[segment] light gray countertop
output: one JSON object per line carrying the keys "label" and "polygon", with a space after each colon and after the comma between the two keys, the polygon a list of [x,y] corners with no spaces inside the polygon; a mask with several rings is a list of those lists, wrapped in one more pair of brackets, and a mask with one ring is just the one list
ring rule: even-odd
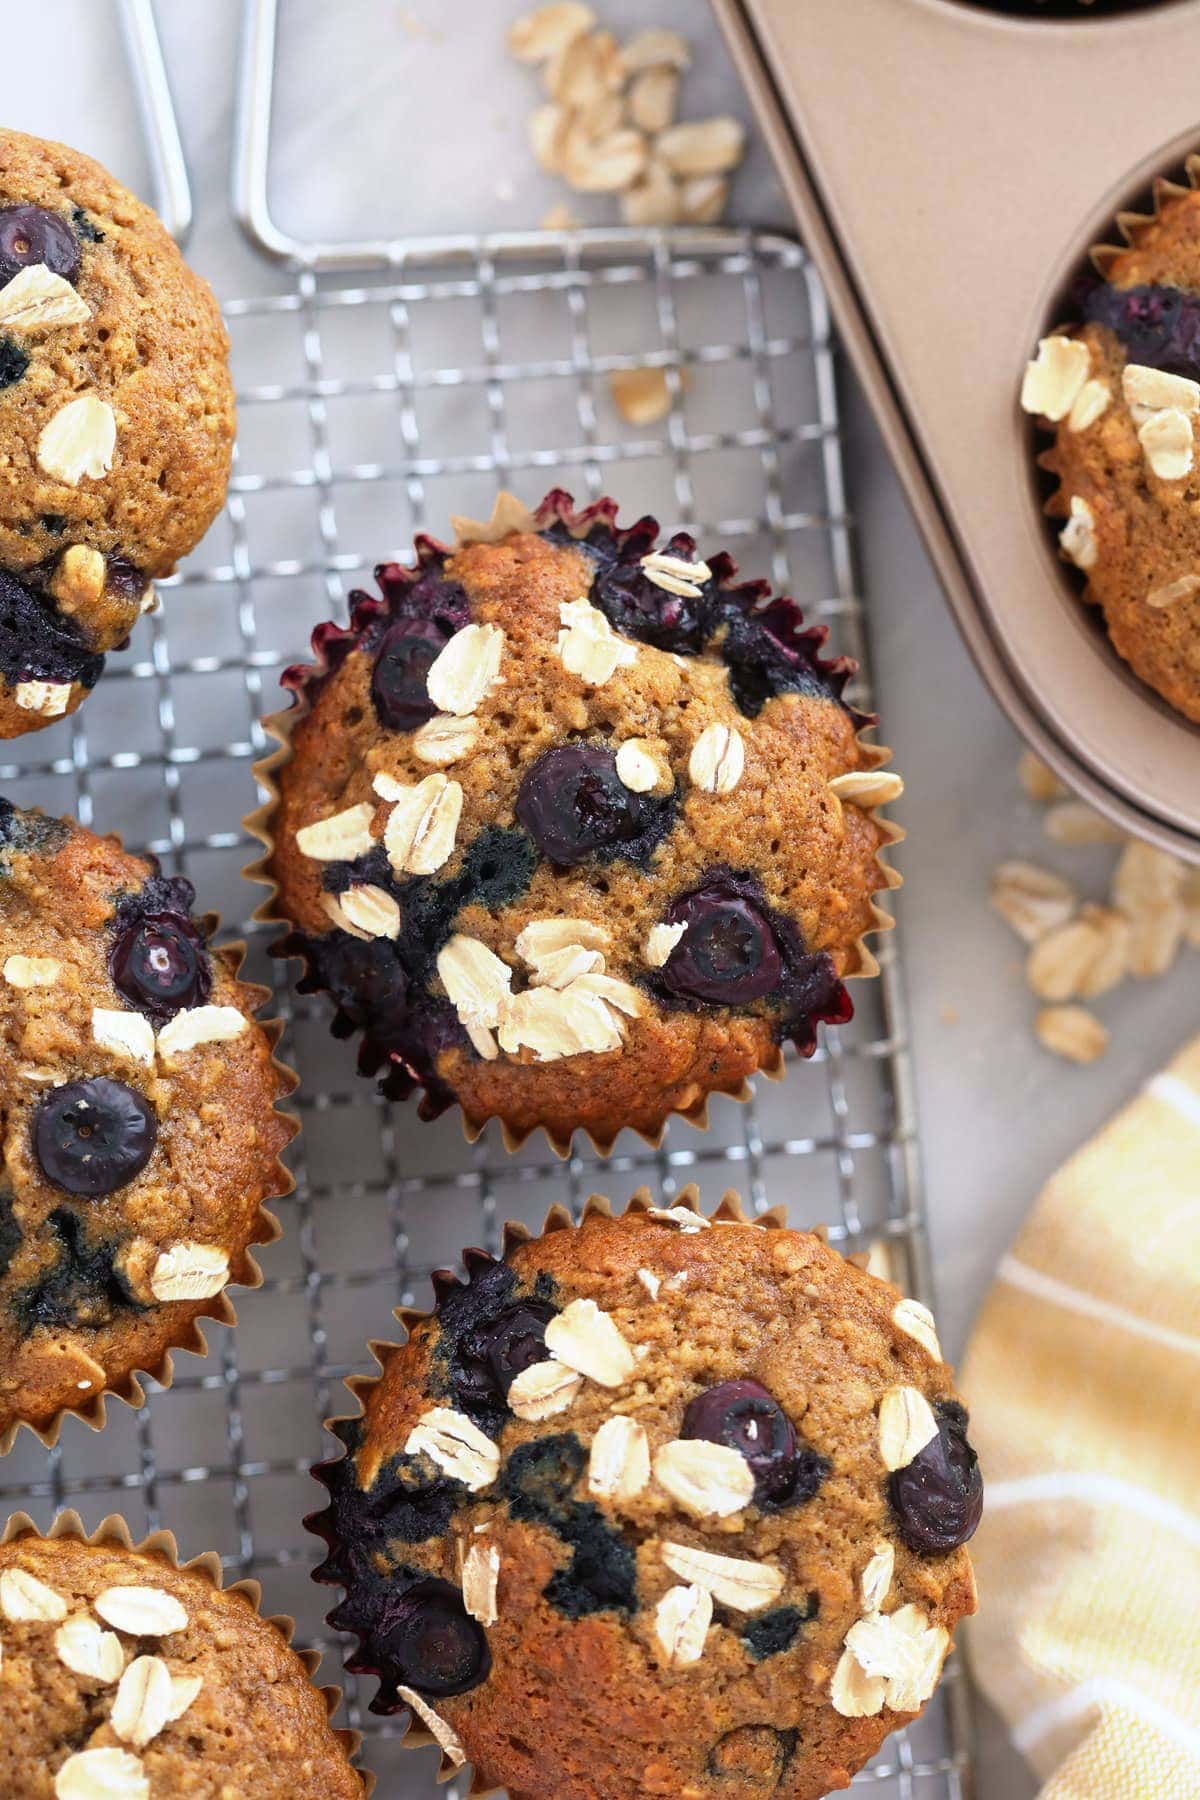
{"label": "light gray countertop", "polygon": [[[907,880],[900,904],[930,1216],[945,1341],[957,1352],[996,1262],[1046,1177],[1200,1022],[1195,951],[1164,981],[1128,985],[1101,1004],[1114,1041],[1106,1060],[1085,1071],[1055,1061],[1031,1039],[1033,1003],[1022,985],[1019,946],[985,903],[990,870],[1005,855],[1043,855],[1039,818],[1016,784],[1017,741],[970,664],[944,605],[867,411],[844,370],[851,500],[858,516],[860,561],[871,604],[884,732],[910,785],[899,813],[911,837],[897,858]],[[287,0],[273,193],[280,218],[295,230],[402,232],[531,225],[562,191],[534,169],[523,135],[536,90],[531,76],[496,55],[496,24],[520,9],[510,0],[339,0]],[[7,123],[91,151],[144,193],[147,171],[113,14],[94,0],[53,0],[7,20]],[[189,254],[222,296],[255,291],[266,279],[262,265],[231,225],[227,197],[237,0],[168,0],[160,19],[194,181],[197,219]],[[706,7],[697,0],[655,0],[653,23],[678,23],[698,46],[687,90],[689,113],[747,110]],[[734,212],[739,221],[787,224],[766,155],[756,145],[737,181]],[[981,1759],[983,1800],[1017,1800],[1031,1790],[1018,1764],[988,1730]],[[1099,881],[1112,853],[1056,851],[1046,859]],[[608,0],[600,9],[618,31],[647,16],[636,0]],[[364,64],[363,39],[384,21],[389,51]],[[612,217],[603,203],[583,203],[587,218]]]}

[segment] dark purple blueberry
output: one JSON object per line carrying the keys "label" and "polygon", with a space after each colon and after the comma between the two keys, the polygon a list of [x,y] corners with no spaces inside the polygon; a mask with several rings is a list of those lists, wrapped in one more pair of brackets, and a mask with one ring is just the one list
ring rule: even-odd
{"label": "dark purple blueberry", "polygon": [[29,366],[29,353],[11,337],[0,337],[0,390],[8,388],[23,378]]}
{"label": "dark purple blueberry", "polygon": [[412,617],[404,619],[386,632],[377,654],[371,681],[371,696],[380,723],[390,730],[411,731],[435,715],[437,708],[429,698],[426,685],[429,669],[448,641],[448,635],[432,620]]}
{"label": "dark purple blueberry", "polygon": [[889,1475],[888,1496],[902,1539],[912,1550],[925,1554],[943,1554],[968,1542],[979,1525],[983,1507],[983,1482],[976,1454],[966,1437],[968,1418],[964,1408],[953,1401],[937,1405],[938,1435],[905,1467]]}
{"label": "dark purple blueberry", "polygon": [[155,1148],[158,1127],[154,1112],[143,1096],[124,1084],[103,1076],[55,1087],[42,1101],[34,1118],[33,1139],[36,1157],[48,1181],[70,1193],[85,1197],[97,1197],[111,1193],[131,1182],[147,1164]]}
{"label": "dark purple blueberry", "polygon": [[104,666],[104,657],[89,650],[77,626],[54,610],[18,578],[0,570],[0,673],[13,687],[22,681],[36,679],[67,683],[77,681],[89,688],[95,685]]}
{"label": "dark purple blueberry", "polygon": [[1144,285],[1121,289],[1101,282],[1088,290],[1081,305],[1085,319],[1111,328],[1121,340],[1129,361],[1192,378],[1200,378],[1200,296],[1170,286]]}
{"label": "dark purple blueberry", "polygon": [[755,1499],[759,1506],[771,1510],[798,1504],[814,1497],[829,1470],[828,1461],[800,1441],[793,1425],[777,1401],[763,1385],[749,1377],[723,1382],[693,1398],[684,1413],[682,1437],[704,1439],[737,1450],[747,1461],[756,1479]]}
{"label": "dark purple blueberry", "polygon": [[322,982],[355,1028],[366,1028],[384,1037],[405,1018],[408,981],[393,945],[386,939],[358,940],[340,932],[320,940],[319,961]]}
{"label": "dark purple blueberry", "polygon": [[[638,555],[629,560],[620,560],[603,567],[594,582],[591,598],[617,631],[670,652],[699,655],[715,624],[716,588],[711,578],[696,580],[699,596],[681,596],[670,593],[649,578]],[[662,546],[665,553],[685,561],[696,561],[694,539],[681,533]],[[643,547],[639,539],[633,546],[639,553]]]}
{"label": "dark purple blueberry", "polygon": [[200,930],[192,920],[184,915],[160,913],[140,917],[120,934],[109,953],[109,966],[114,986],[132,1005],[153,1018],[166,1020],[183,1008],[205,1004],[211,991],[211,974]]}
{"label": "dark purple blueberry", "polygon": [[51,272],[73,282],[80,268],[80,247],[76,236],[69,223],[60,214],[32,204],[0,208],[0,286],[7,285],[23,268],[43,263]]}
{"label": "dark purple blueberry", "polygon": [[132,562],[116,553],[109,553],[106,558],[106,577],[105,588],[108,595],[127,600],[141,600],[147,589],[147,578]]}
{"label": "dark purple blueberry", "polygon": [[615,753],[606,747],[573,744],[556,747],[539,758],[523,776],[516,802],[516,816],[547,859],[561,866],[573,866],[594,855],[609,857],[632,851],[656,829],[663,830],[672,802],[629,790],[617,775]]}
{"label": "dark purple blueberry", "polygon": [[415,1583],[386,1607],[386,1616],[374,1632],[369,1650],[386,1664],[385,1673],[399,1686],[408,1686],[425,1695],[444,1697],[464,1693],[485,1679],[490,1667],[490,1654],[484,1629],[466,1611],[459,1590],[447,1582],[430,1576]]}
{"label": "dark purple blueberry", "polygon": [[465,1333],[459,1344],[456,1392],[468,1402],[485,1403],[496,1396],[506,1398],[513,1381],[520,1372],[546,1357],[545,1327],[557,1310],[549,1303],[527,1299],[510,1306],[493,1319]]}
{"label": "dark purple blueberry", "polygon": [[716,879],[671,903],[664,916],[668,925],[682,924],[687,927],[660,971],[660,980],[671,993],[724,1005],[742,1005],[770,994],[779,986],[782,970],[782,955],[769,922],[753,902]]}

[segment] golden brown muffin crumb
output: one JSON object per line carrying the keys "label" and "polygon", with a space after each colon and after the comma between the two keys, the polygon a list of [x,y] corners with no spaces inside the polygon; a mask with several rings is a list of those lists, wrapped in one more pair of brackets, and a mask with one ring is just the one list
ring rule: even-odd
{"label": "golden brown muffin crumb", "polygon": [[200,1348],[199,1316],[230,1317],[224,1287],[257,1279],[250,1248],[277,1233],[261,1203],[288,1187],[278,1156],[295,1128],[274,1108],[290,1081],[272,1056],[274,1035],[252,1017],[266,993],[236,979],[237,958],[208,946],[203,924],[191,917],[192,886],[71,822],[16,811],[0,804],[0,1082],[4,1119],[4,1178],[0,1188],[0,1439],[21,1421],[47,1431],[64,1408],[95,1418],[104,1391],[137,1398],[136,1369],[159,1370],[170,1347]]}
{"label": "golden brown muffin crumb", "polygon": [[983,1498],[977,1467],[929,1313],[806,1233],[747,1224],[728,1200],[711,1221],[696,1211],[694,1189],[673,1209],[654,1211],[641,1196],[620,1219],[593,1202],[578,1228],[555,1216],[541,1239],[510,1243],[503,1261],[468,1252],[466,1285],[438,1276],[436,1312],[410,1316],[407,1343],[381,1349],[382,1375],[351,1384],[363,1413],[335,1427],[348,1453],[319,1471],[332,1503],[314,1522],[331,1549],[318,1577],[347,1590],[330,1621],[361,1639],[354,1661],[380,1676],[376,1711],[412,1707],[453,1760],[473,1762],[478,1780],[538,1800],[631,1800],[649,1793],[709,1800],[812,1799],[846,1783],[895,1725],[929,1699],[956,1621],[975,1607],[966,1549]]}
{"label": "golden brown muffin crumb", "polygon": [[365,1787],[347,1760],[344,1742],[331,1728],[325,1699],[279,1628],[259,1616],[248,1593],[220,1589],[205,1566],[179,1568],[164,1554],[68,1536],[21,1535],[0,1548],[0,1792],[26,1800],[59,1800],[75,1793],[119,1793],[135,1800],[227,1800],[234,1795],[266,1800],[359,1800]]}
{"label": "golden brown muffin crumb", "polygon": [[872,894],[889,880],[877,852],[895,833],[874,811],[902,787],[858,735],[864,720],[840,699],[850,666],[821,658],[824,632],[804,628],[792,601],[767,599],[762,584],[737,584],[727,556],[701,562],[683,533],[658,550],[654,520],[618,530],[611,501],[575,515],[567,495],[552,494],[536,515],[502,512],[499,530],[451,549],[420,539],[416,569],[379,569],[383,600],[354,595],[351,631],[322,626],[313,637],[319,663],[287,674],[300,702],[275,722],[288,747],[264,772],[280,796],[257,825],[271,849],[262,870],[278,889],[271,913],[296,928],[287,943],[339,1005],[339,1029],[363,1032],[363,1071],[383,1070],[392,1097],[423,1085],[426,1116],[457,1101],[471,1130],[498,1116],[513,1141],[541,1126],[560,1150],[579,1128],[605,1146],[627,1125],[653,1138],[673,1111],[701,1119],[710,1092],[741,1093],[748,1074],[779,1067],[782,1041],[812,1050],[817,1022],[850,1016],[843,978],[874,969],[860,940],[882,922]]}

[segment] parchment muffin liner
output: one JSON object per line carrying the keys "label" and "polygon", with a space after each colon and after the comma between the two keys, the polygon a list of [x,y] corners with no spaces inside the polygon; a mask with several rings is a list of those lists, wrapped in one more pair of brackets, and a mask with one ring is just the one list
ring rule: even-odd
{"label": "parchment muffin liner", "polygon": [[[232,1285],[249,1292],[262,1286],[264,1276],[253,1249],[278,1241],[284,1229],[267,1202],[287,1197],[295,1188],[295,1178],[277,1154],[266,1193],[259,1204],[245,1247],[238,1258],[231,1254],[230,1275],[224,1287],[210,1299],[166,1305],[186,1305],[190,1310],[154,1367],[133,1369],[88,1393],[87,1398],[59,1409],[45,1425],[18,1418],[0,1430],[0,1457],[10,1452],[21,1430],[27,1430],[49,1449],[56,1445],[65,1419],[75,1417],[94,1432],[105,1428],[107,1399],[115,1399],[135,1410],[145,1405],[144,1376],[165,1390],[173,1384],[175,1352],[183,1351],[206,1357],[209,1346],[198,1321],[208,1319],[222,1325],[237,1326],[237,1314],[227,1292]],[[283,1121],[288,1135],[280,1151],[286,1149],[302,1128],[297,1115],[283,1111],[280,1104],[298,1088],[300,1077],[275,1054],[284,1029],[282,1019],[257,1020],[257,1014],[273,996],[270,988],[255,982],[242,983],[246,1010],[264,1033],[280,1087],[271,1111]],[[220,927],[220,915],[212,911],[194,915],[204,935],[209,954],[221,963],[231,978],[237,980],[248,950],[244,940],[216,946],[210,941]]]}
{"label": "parchment muffin liner", "polygon": [[[354,1413],[334,1415],[325,1421],[325,1429],[337,1439],[342,1453],[313,1464],[312,1475],[328,1488],[326,1474],[344,1462],[349,1454],[337,1428],[355,1423],[366,1414],[366,1397],[384,1377],[389,1356],[400,1351],[416,1326],[436,1317],[441,1295],[461,1285],[453,1269],[438,1269],[432,1277],[436,1300],[432,1308],[398,1307],[393,1314],[406,1334],[400,1340],[368,1339],[367,1349],[376,1362],[378,1373],[349,1376],[342,1382],[358,1406]],[[506,1220],[502,1226],[500,1259],[478,1248],[464,1250],[462,1260],[468,1271],[502,1260],[523,1243],[557,1232],[576,1229],[593,1216],[609,1217],[648,1213],[657,1207],[649,1188],[638,1188],[617,1213],[608,1197],[593,1194],[585,1201],[578,1222],[561,1202],[552,1203],[538,1232],[520,1221]],[[769,1230],[787,1229],[786,1207],[778,1205],[760,1214],[749,1215],[737,1190],[727,1190],[713,1211],[707,1215],[701,1206],[699,1185],[691,1183],[670,1200],[670,1206],[719,1223],[750,1225]],[[447,1748],[415,1711],[410,1710],[410,1722],[399,1739],[404,1749],[421,1749],[436,1744],[443,1749],[437,1779],[441,1784],[459,1774],[467,1758]],[[305,1525],[330,1549],[335,1545],[329,1506],[305,1517]],[[468,1795],[474,1800],[503,1795],[503,1789],[482,1783],[474,1769]],[[313,1578],[323,1585],[345,1589],[340,1581],[316,1571]],[[377,1676],[379,1671],[355,1663],[357,1672]],[[827,1229],[819,1226],[809,1233],[827,1240]],[[847,1258],[861,1266],[865,1258]]]}
{"label": "parchment muffin liner", "polygon": [[[263,728],[278,746],[254,765],[254,775],[268,799],[243,820],[244,827],[263,847],[263,852],[243,869],[247,878],[269,890],[252,917],[258,921],[287,928],[271,947],[271,953],[301,963],[300,992],[320,991],[310,959],[296,941],[294,924],[280,906],[280,889],[269,868],[274,846],[272,824],[280,798],[278,772],[292,760],[294,732],[312,711],[312,694],[355,648],[364,629],[390,611],[387,598],[362,594],[354,602],[348,627],[329,622],[316,626],[310,639],[314,662],[286,670],[281,680],[293,693],[292,705],[263,719]],[[422,532],[414,539],[418,562],[402,571],[415,577],[426,557],[451,553],[469,544],[498,542],[514,531],[539,532],[556,523],[578,541],[597,523],[610,527],[621,545],[642,537],[650,549],[660,536],[658,523],[647,516],[630,527],[617,527],[617,503],[607,496],[577,511],[566,491],[554,488],[534,511],[506,490],[497,495],[490,520],[480,521],[450,514],[453,539],[448,545]],[[879,963],[865,939],[894,929],[894,919],[873,896],[902,886],[902,877],[885,859],[885,852],[907,834],[879,811],[879,803],[854,802],[871,815],[883,838],[873,858],[881,879],[868,901],[871,923],[848,948],[848,967],[838,976],[837,1005],[810,1016],[811,1036],[796,1045],[803,1058],[812,1055],[820,1023],[845,1024],[853,1014],[844,982],[878,975]],[[621,1129],[630,1129],[652,1148],[660,1148],[669,1118],[678,1118],[699,1130],[708,1129],[708,1101],[717,1093],[744,1104],[753,1096],[749,1078],[709,1089],[690,1106],[675,1108],[653,1134],[629,1125],[602,1137],[582,1125],[576,1129],[602,1158],[609,1156]],[[823,658],[819,654],[829,635],[826,625],[804,625],[795,602],[775,600],[793,609],[797,635],[812,655],[814,666],[840,689],[858,668],[850,657]],[[539,1130],[557,1156],[568,1159],[576,1132],[562,1139],[544,1124],[518,1130],[499,1118],[503,1147],[512,1154]],[[864,734],[876,724],[875,716],[850,708],[866,774],[891,762],[892,750],[866,741]],[[476,1143],[490,1121],[472,1121],[456,1099],[436,1107],[425,1092],[419,1104],[419,1117],[429,1119],[457,1104],[466,1142]],[[734,587],[738,567],[725,551],[706,559],[720,587]],[[783,1047],[777,1043],[755,1071],[774,1081],[785,1074]],[[769,584],[761,581],[735,584],[764,602],[770,595]],[[405,1065],[416,1089],[425,1086],[421,1078]],[[384,1057],[383,1052],[369,1072],[373,1079]],[[337,1026],[339,1015],[335,1002],[330,1029]],[[344,1036],[357,1035],[348,1021]]]}
{"label": "parchment muffin liner", "polygon": [[[71,1537],[90,1547],[107,1546],[136,1554],[160,1557],[179,1572],[201,1577],[219,1592],[237,1593],[246,1599],[258,1617],[281,1636],[285,1645],[292,1650],[325,1703],[326,1715],[330,1722],[344,1699],[340,1687],[330,1683],[318,1685],[314,1679],[322,1661],[320,1651],[296,1648],[293,1643],[296,1626],[293,1618],[285,1614],[265,1615],[261,1609],[261,1583],[248,1577],[226,1584],[220,1556],[213,1550],[181,1562],[175,1534],[161,1528],[136,1542],[124,1517],[120,1513],[107,1514],[90,1534],[86,1531],[80,1514],[72,1508],[60,1511],[44,1532],[24,1510],[9,1515],[0,1538],[3,1546],[31,1535],[48,1542]],[[352,1766],[362,1742],[362,1733],[347,1727],[333,1727],[333,1734]],[[368,1800],[376,1783],[373,1773],[354,1767],[363,1785],[364,1800]]]}

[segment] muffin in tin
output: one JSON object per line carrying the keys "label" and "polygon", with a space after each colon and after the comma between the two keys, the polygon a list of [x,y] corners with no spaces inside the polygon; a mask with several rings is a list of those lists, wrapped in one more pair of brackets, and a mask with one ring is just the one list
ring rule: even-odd
{"label": "muffin in tin", "polygon": [[361,1035],[360,1067],[395,1098],[422,1086],[425,1117],[457,1102],[472,1133],[497,1116],[512,1144],[540,1126],[560,1150],[578,1127],[603,1148],[626,1126],[653,1139],[673,1111],[702,1121],[710,1092],[742,1093],[747,1075],[780,1068],[784,1041],[811,1052],[818,1022],[851,1016],[844,978],[875,970],[862,936],[888,922],[872,896],[893,881],[878,852],[898,832],[875,813],[903,785],[859,734],[869,721],[842,698],[853,665],[823,658],[824,628],[805,627],[797,607],[757,582],[739,583],[728,555],[701,560],[691,537],[679,532],[662,547],[652,518],[622,529],[611,500],[574,513],[569,496],[554,491],[534,515],[505,496],[487,527],[460,521],[456,547],[419,538],[415,568],[378,568],[382,599],[353,595],[350,628],[319,627],[315,663],[288,671],[294,707],[270,722],[283,747],[259,772],[275,798],[250,824],[269,848],[257,870],[275,889],[264,915],[292,925],[282,949],[303,958],[302,989],[324,988],[336,1003],[335,1032]]}
{"label": "muffin in tin", "polygon": [[846,1783],[892,1729],[920,1711],[934,1689],[956,1622],[975,1607],[967,1542],[980,1518],[983,1482],[929,1311],[773,1216],[748,1224],[731,1195],[710,1220],[689,1191],[671,1208],[652,1208],[643,1193],[619,1219],[593,1200],[577,1227],[557,1208],[539,1239],[510,1231],[503,1259],[468,1251],[465,1283],[442,1271],[433,1314],[404,1313],[409,1335],[403,1346],[374,1345],[381,1374],[351,1382],[361,1415],[333,1424],[346,1454],[316,1470],[331,1499],[311,1522],[330,1547],[317,1578],[346,1590],[329,1621],[360,1640],[348,1667],[380,1678],[373,1711],[411,1710],[420,1742],[431,1733],[453,1764],[473,1763],[477,1789],[503,1788],[525,1800],[639,1800],[648,1793],[704,1800],[810,1800]]}
{"label": "muffin in tin", "polygon": [[291,1620],[259,1616],[257,1583],[222,1586],[220,1559],[213,1553],[179,1566],[174,1540],[161,1532],[135,1548],[123,1520],[113,1516],[88,1537],[77,1515],[66,1513],[42,1536],[25,1514],[10,1519],[0,1549],[0,1792],[19,1800],[165,1800],[184,1795],[213,1800],[242,1795],[272,1800],[363,1800],[368,1787],[349,1761],[355,1739],[329,1723],[337,1691],[316,1689],[311,1679],[318,1659],[290,1648]]}
{"label": "muffin in tin", "polygon": [[202,535],[223,503],[235,431],[225,329],[209,287],[187,267],[159,219],[91,159],[61,145],[3,130],[0,134],[0,737],[16,737],[73,711],[99,678],[106,652],[119,645],[153,597],[152,580],[168,575]]}
{"label": "muffin in tin", "polygon": [[1060,554],[1084,576],[1084,599],[1101,609],[1112,645],[1132,670],[1186,718],[1200,723],[1200,474],[1196,466],[1195,433],[1200,413],[1200,191],[1159,182],[1154,216],[1121,215],[1125,245],[1101,247],[1092,254],[1097,270],[1076,286],[1079,319],[1043,341],[1023,380],[1022,403],[1055,438],[1037,461],[1057,482],[1045,509],[1059,523]]}
{"label": "muffin in tin", "polygon": [[258,1281],[251,1247],[278,1234],[262,1203],[291,1186],[278,1158],[295,1127],[275,1106],[295,1082],[272,1057],[278,1030],[254,1019],[267,991],[236,979],[241,954],[209,945],[213,920],[193,917],[191,885],[77,825],[0,803],[0,1092],[3,1098],[3,1173],[0,1188],[0,1448],[7,1448],[21,1422],[52,1438],[64,1410],[102,1423],[104,1392],[140,1400],[136,1369],[169,1381],[171,1347],[204,1348],[196,1320],[202,1315],[232,1321],[226,1284]]}

